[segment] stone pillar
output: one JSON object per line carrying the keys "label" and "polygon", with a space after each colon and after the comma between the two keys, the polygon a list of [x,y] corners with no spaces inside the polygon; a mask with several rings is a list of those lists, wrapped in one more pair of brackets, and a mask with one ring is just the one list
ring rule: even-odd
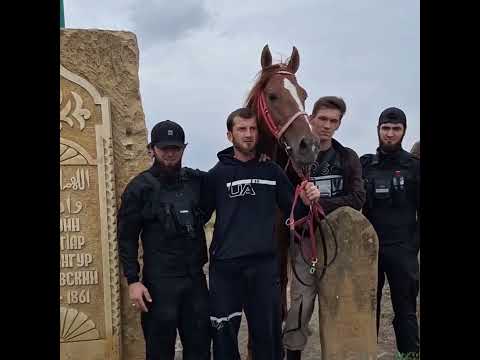
{"label": "stone pillar", "polygon": [[[328,225],[324,219],[321,224],[326,240],[326,245],[329,262],[333,259],[335,248],[334,234],[338,245],[337,257],[332,264],[326,271],[324,278],[319,282],[319,330],[322,353],[321,360],[376,360],[376,294],[378,271],[378,237],[372,225],[360,212],[348,207],[340,207],[327,216]],[[320,240],[320,235],[317,231],[317,243],[319,264],[323,265],[323,248]]]}
{"label": "stone pillar", "polygon": [[69,29],[60,31],[60,90],[61,182],[60,187],[61,207],[60,226],[61,265],[60,286],[61,358],[82,360],[119,359],[137,360],[144,359],[144,343],[140,325],[139,315],[130,305],[127,286],[119,268],[116,238],[116,212],[122,192],[131,178],[149,166],[150,162],[146,152],[147,134],[139,89],[139,53],[135,35],[129,32]]}

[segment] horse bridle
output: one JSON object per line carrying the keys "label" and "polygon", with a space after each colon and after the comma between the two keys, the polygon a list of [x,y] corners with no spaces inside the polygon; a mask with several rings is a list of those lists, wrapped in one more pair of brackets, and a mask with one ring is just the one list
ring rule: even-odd
{"label": "horse bridle", "polygon": [[[276,138],[278,142],[284,146],[288,156],[290,156],[291,148],[283,137],[284,134],[294,121],[302,116],[307,122],[309,125],[308,114],[303,111],[299,111],[292,115],[284,125],[279,129],[275,123],[268,109],[267,105],[264,91],[262,91],[259,96],[258,105],[258,113],[262,115],[269,130],[272,135]],[[296,76],[292,73],[284,70],[280,70],[272,75],[281,74]]]}
{"label": "horse bridle", "polygon": [[[308,224],[308,228],[310,235],[312,255],[309,262],[306,261],[301,250],[303,260],[310,266],[309,273],[313,276],[319,268],[322,271],[317,281],[319,281],[324,277],[326,270],[334,261],[337,257],[338,245],[336,237],[326,217],[323,209],[318,202],[310,206],[309,214],[305,217],[296,221],[294,220],[294,212],[295,204],[298,199],[301,188],[309,177],[309,174],[300,174],[294,166],[295,170],[302,180],[302,184],[298,185],[295,191],[291,212],[286,224],[289,228],[290,232],[290,243],[292,256],[291,259],[291,266],[294,274],[298,281],[304,286],[315,286],[315,281],[310,284],[304,282],[296,271],[295,266],[295,261],[293,257],[294,243],[295,236],[301,241],[304,235],[300,237],[295,230],[295,226],[303,224]],[[257,105],[257,113],[262,115],[270,132],[285,149],[288,157],[288,161],[285,170],[288,166],[291,159],[291,148],[283,137],[284,134],[294,121],[300,117],[304,117],[308,124],[310,126],[307,112],[299,111],[291,116],[279,130],[268,110],[264,91],[261,91]],[[324,266],[318,265],[318,258],[314,233],[314,224],[315,218],[318,222],[324,218],[333,234],[335,245],[335,252],[332,260],[328,262],[327,248],[325,242],[325,236],[319,223],[318,227],[321,236],[324,256]],[[284,329],[282,333],[282,338],[286,333],[299,330],[301,327],[301,321],[302,303],[301,303],[299,312],[298,325],[295,329]],[[274,74],[295,75],[292,73],[281,69]]]}

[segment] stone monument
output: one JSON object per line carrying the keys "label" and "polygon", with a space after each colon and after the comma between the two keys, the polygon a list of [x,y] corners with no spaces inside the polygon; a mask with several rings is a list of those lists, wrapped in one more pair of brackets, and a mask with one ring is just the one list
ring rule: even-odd
{"label": "stone monument", "polygon": [[116,212],[123,189],[132,177],[150,165],[146,150],[147,134],[140,97],[138,74],[139,54],[135,35],[127,32],[92,30],[69,30],[60,30],[60,250],[60,347],[62,360],[118,360],[122,359],[137,360],[144,358],[144,343],[140,327],[139,314],[129,306],[127,285],[122,276],[119,265],[116,235]]}

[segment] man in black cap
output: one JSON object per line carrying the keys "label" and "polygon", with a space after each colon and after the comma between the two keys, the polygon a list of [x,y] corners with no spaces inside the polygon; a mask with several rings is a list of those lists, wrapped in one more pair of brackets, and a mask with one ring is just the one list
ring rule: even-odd
{"label": "man in black cap", "polygon": [[[146,360],[173,360],[175,356],[175,345],[177,328],[183,345],[183,360],[210,360],[210,325],[208,307],[208,290],[202,266],[207,262],[207,251],[205,235],[203,227],[206,220],[200,210],[200,195],[204,173],[180,166],[185,147],[185,137],[183,129],[174,122],[168,120],[156,124],[152,130],[150,143],[154,158],[154,162],[151,168],[137,175],[127,186],[122,196],[121,206],[118,212],[118,237],[120,258],[124,274],[128,282],[131,305],[142,311],[141,319],[146,345]],[[139,236],[142,240],[144,264],[141,281],[139,275],[140,271],[138,256]]]}
{"label": "man in black cap", "polygon": [[409,354],[411,358],[417,358],[419,354],[419,334],[416,310],[416,301],[419,290],[419,265],[417,255],[419,250],[417,214],[419,216],[420,160],[401,148],[407,125],[404,111],[394,107],[386,109],[381,113],[377,128],[379,143],[376,154],[366,154],[360,158],[362,165],[367,197],[363,212],[375,228],[379,239],[377,310],[377,335],[380,321],[381,299],[386,274],[389,283],[394,314],[393,325],[396,337],[398,351],[403,355]]}

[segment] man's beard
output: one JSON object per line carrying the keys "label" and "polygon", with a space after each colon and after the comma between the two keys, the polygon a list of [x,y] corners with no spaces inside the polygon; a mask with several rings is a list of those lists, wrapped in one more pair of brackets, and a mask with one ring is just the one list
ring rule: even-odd
{"label": "man's beard", "polygon": [[164,174],[167,178],[174,177],[178,175],[181,169],[181,159],[176,163],[173,165],[166,165],[161,161],[159,161],[155,156],[155,162],[162,174]]}
{"label": "man's beard", "polygon": [[399,141],[395,144],[389,144],[383,143],[381,139],[380,140],[380,136],[378,133],[379,146],[382,151],[386,153],[392,153],[402,149],[402,143],[405,133],[404,133]]}
{"label": "man's beard", "polygon": [[242,147],[241,142],[238,141],[234,138],[233,137],[232,141],[234,148],[239,152],[246,156],[248,156],[256,153],[256,144],[249,150]]}

